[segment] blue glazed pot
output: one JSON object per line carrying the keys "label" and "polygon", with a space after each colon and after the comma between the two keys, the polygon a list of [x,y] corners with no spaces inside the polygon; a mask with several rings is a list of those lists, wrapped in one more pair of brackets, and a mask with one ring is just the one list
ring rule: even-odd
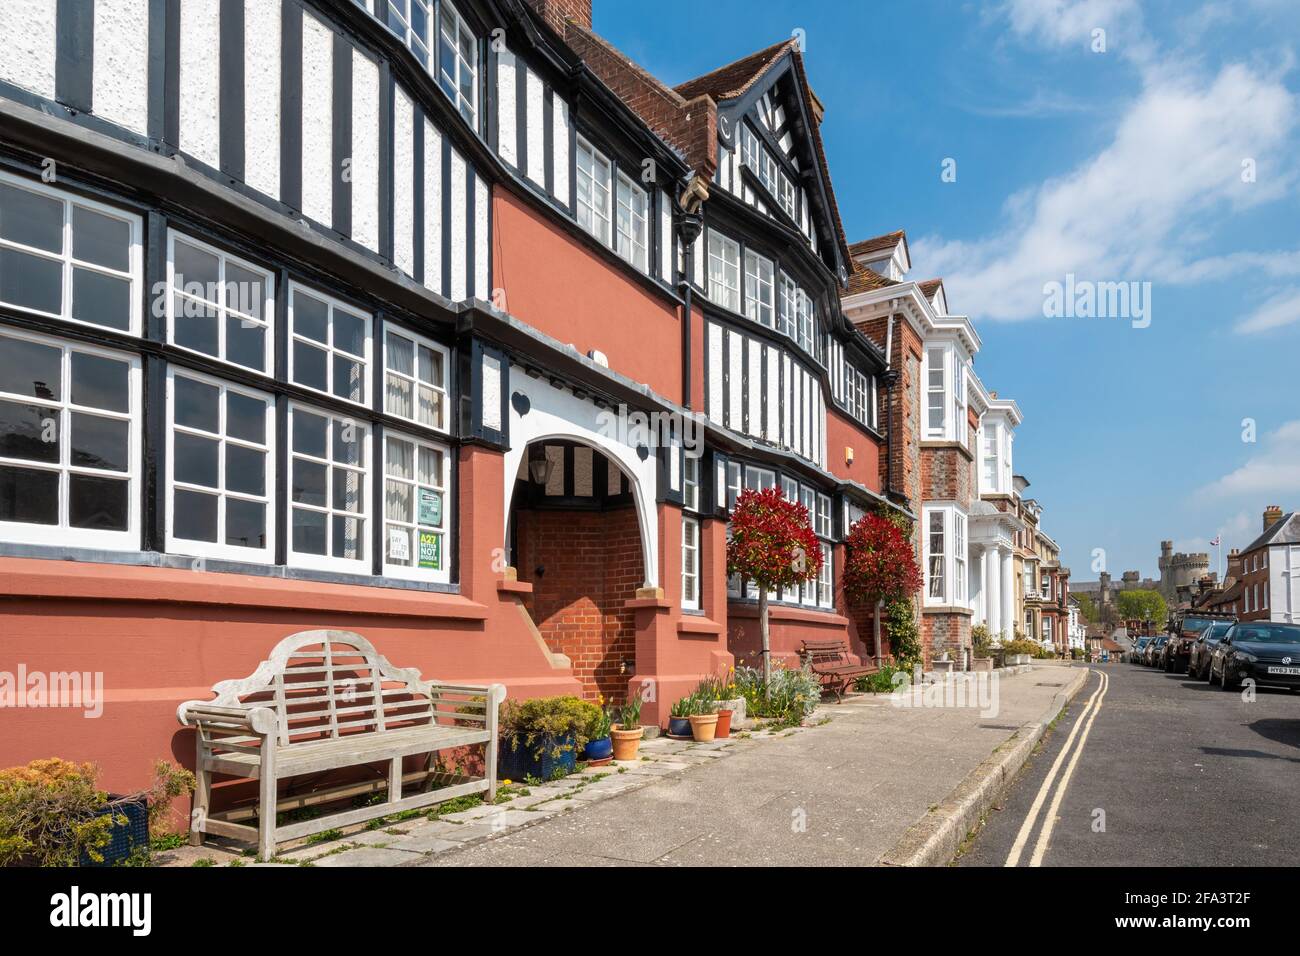
{"label": "blue glazed pot", "polygon": [[689,718],[685,717],[677,717],[669,716],[668,732],[669,736],[690,738],[693,737]]}
{"label": "blue glazed pot", "polygon": [[[509,738],[503,738],[499,747],[498,778],[521,781],[530,776],[546,781],[574,773],[577,755],[573,735],[569,734],[560,739],[548,738],[530,748],[521,741],[516,749]],[[542,750],[540,758],[533,752],[538,749]],[[553,752],[557,747],[561,750],[557,756]]]}
{"label": "blue glazed pot", "polygon": [[585,759],[588,761],[597,761],[604,760],[611,757],[613,748],[611,737],[605,737],[595,740],[588,741],[585,750]]}

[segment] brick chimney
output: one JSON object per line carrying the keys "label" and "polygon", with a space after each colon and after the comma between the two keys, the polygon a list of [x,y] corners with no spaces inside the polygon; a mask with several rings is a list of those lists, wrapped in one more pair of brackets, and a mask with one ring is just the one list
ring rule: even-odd
{"label": "brick chimney", "polygon": [[1228,577],[1236,578],[1240,577],[1244,570],[1242,556],[1238,548],[1233,548],[1228,555],[1226,573]]}
{"label": "brick chimney", "polygon": [[1281,520],[1283,513],[1281,507],[1274,505],[1270,505],[1263,511],[1263,528],[1266,532],[1272,525]]}
{"label": "brick chimney", "polygon": [[590,32],[593,24],[592,13],[593,0],[527,0],[528,5],[541,16],[554,31],[562,37],[565,33],[565,22],[572,21]]}

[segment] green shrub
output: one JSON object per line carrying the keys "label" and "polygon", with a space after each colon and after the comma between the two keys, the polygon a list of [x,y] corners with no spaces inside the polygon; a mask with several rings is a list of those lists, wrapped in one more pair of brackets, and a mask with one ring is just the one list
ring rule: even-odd
{"label": "green shrub", "polygon": [[979,624],[971,628],[973,656],[983,658],[991,656],[993,645],[993,635],[987,625]]}
{"label": "green shrub", "polygon": [[854,685],[855,690],[862,692],[879,693],[891,693],[896,689],[893,682],[895,674],[902,673],[910,673],[903,669],[890,664],[885,664],[875,673],[858,678]]}
{"label": "green shrub", "polygon": [[518,750],[520,746],[530,748],[535,759],[541,760],[549,744],[552,757],[557,759],[568,750],[581,751],[586,745],[592,731],[600,721],[601,715],[599,706],[572,696],[555,696],[518,701],[514,700],[507,701],[501,711],[500,734],[503,741],[509,740],[512,750]]}
{"label": "green shrub", "polygon": [[126,816],[102,812],[109,807],[107,794],[96,788],[97,768],[88,762],[82,765],[51,757],[0,771],[0,866],[30,864],[49,867],[78,865],[83,852],[94,862],[103,862],[102,849],[109,843],[114,820],[125,826]]}
{"label": "green shrub", "polygon": [[746,700],[747,714],[754,717],[774,720],[779,726],[797,726],[806,717],[811,715],[821,697],[820,683],[809,669],[797,669],[774,665],[770,687],[765,694],[761,668],[741,667],[736,669],[735,682],[737,690]]}

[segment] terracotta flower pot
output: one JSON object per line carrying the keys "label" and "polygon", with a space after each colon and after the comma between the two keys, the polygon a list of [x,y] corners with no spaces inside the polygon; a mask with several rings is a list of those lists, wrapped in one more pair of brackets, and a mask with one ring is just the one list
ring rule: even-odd
{"label": "terracotta flower pot", "polygon": [[717,714],[717,722],[715,736],[717,738],[728,738],[729,734],[732,717],[732,711],[727,709],[720,709]]}
{"label": "terracotta flower pot", "polygon": [[613,742],[613,759],[617,761],[629,761],[637,759],[639,745],[644,733],[644,728],[639,726],[635,728],[626,730],[622,729],[620,725],[616,724],[610,729]]}
{"label": "terracotta flower pot", "polygon": [[694,739],[699,742],[706,742],[714,740],[718,721],[718,714],[703,714],[691,715],[689,719]]}

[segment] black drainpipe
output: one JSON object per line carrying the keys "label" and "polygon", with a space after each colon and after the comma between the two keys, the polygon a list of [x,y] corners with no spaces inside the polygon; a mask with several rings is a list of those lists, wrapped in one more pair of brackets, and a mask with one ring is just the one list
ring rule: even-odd
{"label": "black drainpipe", "polygon": [[676,220],[676,232],[682,243],[685,263],[684,279],[679,285],[683,297],[682,338],[682,375],[683,389],[682,404],[685,409],[692,409],[692,349],[694,256],[693,245],[702,231],[702,216],[698,213],[690,213],[679,210]]}

